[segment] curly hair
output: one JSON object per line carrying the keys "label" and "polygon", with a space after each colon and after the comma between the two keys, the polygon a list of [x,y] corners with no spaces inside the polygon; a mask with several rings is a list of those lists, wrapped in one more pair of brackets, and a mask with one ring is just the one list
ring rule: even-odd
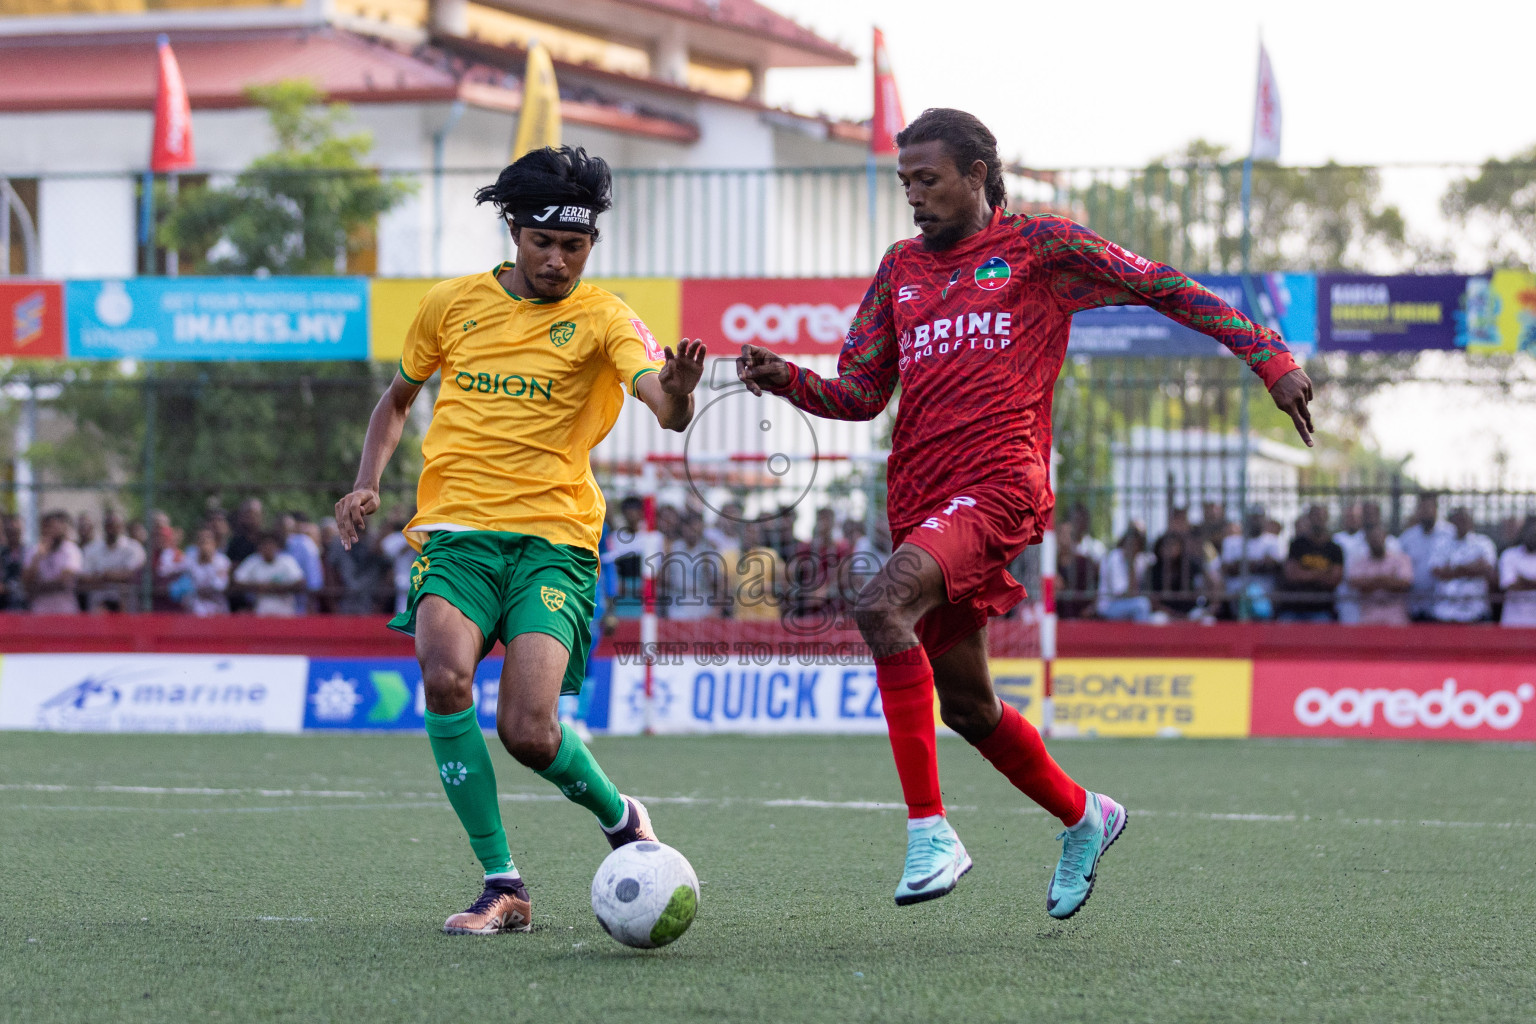
{"label": "curly hair", "polygon": [[985,197],[990,206],[1006,208],[1007,194],[995,136],[980,120],[970,113],[950,108],[928,108],[896,135],[895,140],[898,147],[933,141],[943,141],[956,166],[962,173],[967,173],[974,162],[979,160],[986,164]]}
{"label": "curly hair", "polygon": [[[547,147],[529,152],[502,170],[495,183],[478,189],[475,194],[477,204],[492,203],[504,219],[509,219],[516,209],[559,204],[576,204],[588,207],[597,215],[612,208],[612,177],[607,163],[602,158],[588,155],[583,148],[563,146],[558,149]],[[594,227],[592,234],[594,243],[598,234]]]}

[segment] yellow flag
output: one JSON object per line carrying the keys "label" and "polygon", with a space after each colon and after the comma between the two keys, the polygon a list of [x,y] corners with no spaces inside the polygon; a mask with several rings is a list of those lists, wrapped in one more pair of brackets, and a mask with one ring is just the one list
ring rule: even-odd
{"label": "yellow flag", "polygon": [[546,146],[559,147],[561,143],[560,101],[553,65],[548,51],[541,43],[531,43],[526,63],[522,109],[512,154],[513,161],[529,152]]}

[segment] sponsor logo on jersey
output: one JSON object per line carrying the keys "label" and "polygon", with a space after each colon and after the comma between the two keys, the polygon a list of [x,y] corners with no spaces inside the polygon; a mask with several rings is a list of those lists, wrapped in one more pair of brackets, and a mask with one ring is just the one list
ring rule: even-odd
{"label": "sponsor logo on jersey", "polygon": [[635,318],[630,321],[644,345],[647,358],[653,361],[658,361],[664,359],[664,352],[652,333],[641,319]]}
{"label": "sponsor logo on jersey", "polygon": [[970,496],[960,495],[952,498],[941,514],[947,518],[942,520],[936,516],[930,517],[923,522],[920,528],[931,529],[942,533],[946,527],[948,517],[952,517],[960,508],[974,508],[978,502]]}
{"label": "sponsor logo on jersey", "polygon": [[942,318],[904,330],[899,341],[899,367],[904,368],[908,359],[918,361],[935,356],[946,356],[964,351],[1003,351],[1011,345],[1012,311],[985,311]]}
{"label": "sponsor logo on jersey", "polygon": [[558,611],[562,608],[566,598],[566,594],[558,589],[541,585],[540,592],[541,599],[546,607],[552,611]]}
{"label": "sponsor logo on jersey", "polygon": [[552,400],[553,379],[540,380],[513,373],[497,373],[460,371],[454,374],[454,383],[463,392],[512,398],[533,398],[541,395],[546,402]]}
{"label": "sponsor logo on jersey", "polygon": [[559,321],[552,325],[549,330],[550,340],[555,347],[562,347],[574,338],[576,330],[576,323],[568,321]]}
{"label": "sponsor logo on jersey", "polygon": [[1138,273],[1146,273],[1151,269],[1152,263],[1149,259],[1130,252],[1114,242],[1107,242],[1106,251],[1112,256],[1129,266]]}
{"label": "sponsor logo on jersey", "polygon": [[468,332],[473,327],[478,326],[477,321],[473,319],[469,319],[463,325],[463,331]]}
{"label": "sponsor logo on jersey", "polygon": [[941,292],[941,299],[947,298],[947,293],[958,281],[961,275],[961,270],[957,269],[952,274],[947,284]]}
{"label": "sponsor logo on jersey", "polygon": [[919,297],[919,290],[916,286],[904,285],[898,289],[898,303],[902,303],[914,300]]}
{"label": "sponsor logo on jersey", "polygon": [[974,279],[977,285],[985,290],[997,290],[1003,288],[1008,282],[1011,277],[1011,266],[1000,257],[995,256],[990,258],[977,268],[974,273]]}

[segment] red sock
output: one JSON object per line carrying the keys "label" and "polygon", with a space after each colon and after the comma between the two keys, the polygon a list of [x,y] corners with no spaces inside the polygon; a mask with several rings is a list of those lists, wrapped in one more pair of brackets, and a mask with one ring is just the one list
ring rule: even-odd
{"label": "red sock", "polygon": [[944,814],[939,786],[933,704],[934,688],[932,668],[922,647],[918,647],[875,659],[877,680],[893,753],[910,819]]}
{"label": "red sock", "polygon": [[1004,702],[1002,717],[996,729],[985,739],[974,745],[1013,785],[1069,827],[1078,823],[1085,813],[1086,791],[1066,774],[1048,753],[1039,732],[1011,706]]}

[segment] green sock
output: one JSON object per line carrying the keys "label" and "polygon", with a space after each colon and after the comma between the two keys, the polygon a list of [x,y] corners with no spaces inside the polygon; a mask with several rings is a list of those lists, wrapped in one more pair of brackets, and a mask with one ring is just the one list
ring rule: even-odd
{"label": "green sock", "polygon": [[446,794],[468,836],[475,854],[488,874],[506,874],[514,872],[499,807],[495,775],[488,748],[478,723],[475,707],[471,707],[459,713],[441,716],[430,711],[425,712],[425,726]]}
{"label": "green sock", "polygon": [[603,771],[589,751],[569,726],[561,724],[562,740],[554,762],[538,774],[558,787],[567,798],[591,811],[604,828],[612,828],[622,820],[626,807],[616,788]]}

